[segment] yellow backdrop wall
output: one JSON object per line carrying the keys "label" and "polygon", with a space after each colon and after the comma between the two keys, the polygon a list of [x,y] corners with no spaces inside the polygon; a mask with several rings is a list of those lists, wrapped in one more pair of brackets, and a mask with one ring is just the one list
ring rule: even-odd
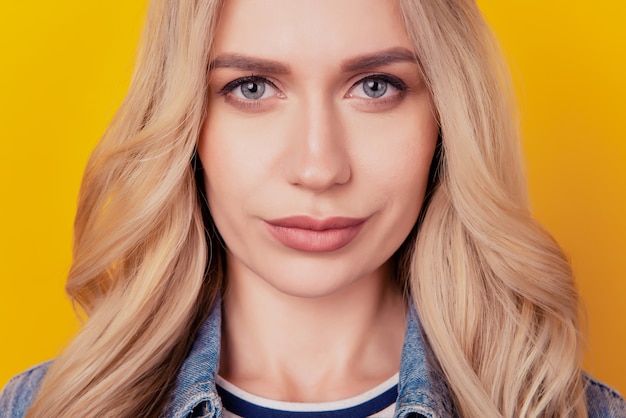
{"label": "yellow backdrop wall", "polygon": [[[62,289],[71,260],[71,226],[81,174],[89,154],[109,122],[128,85],[135,51],[147,1],[108,0],[103,2],[33,0],[29,2],[4,2],[0,9],[0,247],[0,386],[25,367],[54,357],[79,327]],[[588,317],[589,347],[585,368],[626,394],[626,302],[626,127],[626,46],[626,3],[621,1],[587,2],[575,0],[518,0],[514,1],[484,0],[478,1],[497,34],[513,70],[520,103],[531,194],[535,214],[557,238],[572,259]]]}

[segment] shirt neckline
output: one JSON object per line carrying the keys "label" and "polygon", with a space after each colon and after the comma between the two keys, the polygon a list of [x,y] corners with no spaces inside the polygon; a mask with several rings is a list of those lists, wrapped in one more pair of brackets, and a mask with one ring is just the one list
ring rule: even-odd
{"label": "shirt neckline", "polygon": [[303,402],[292,402],[278,401],[258,396],[247,392],[218,376],[216,378],[217,391],[222,400],[224,410],[239,417],[254,416],[260,418],[270,417],[275,418],[337,418],[349,416],[372,416],[387,408],[395,405],[398,394],[399,372],[395,375],[373,388],[355,396],[337,401],[313,403]]}
{"label": "shirt neckline", "polygon": [[216,385],[233,395],[243,400],[252,404],[271,409],[296,412],[303,411],[323,411],[344,409],[354,407],[377,397],[387,392],[392,389],[397,388],[399,381],[399,371],[389,378],[375,387],[355,396],[340,400],[325,402],[290,402],[274,400],[252,394],[234,385],[218,375],[216,377]]}

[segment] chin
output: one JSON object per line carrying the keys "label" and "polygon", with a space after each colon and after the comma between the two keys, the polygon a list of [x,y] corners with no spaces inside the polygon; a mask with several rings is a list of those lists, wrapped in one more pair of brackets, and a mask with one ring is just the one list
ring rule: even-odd
{"label": "chin", "polygon": [[344,289],[354,282],[354,280],[348,280],[340,278],[334,278],[326,276],[324,280],[320,280],[320,275],[315,275],[315,277],[310,277],[310,275],[291,275],[287,277],[275,277],[271,280],[266,280],[267,284],[278,292],[292,297],[308,299],[323,298],[332,296],[340,293]]}
{"label": "chin", "polygon": [[356,287],[360,288],[368,282],[372,282],[379,275],[374,273],[378,268],[359,270],[354,270],[354,265],[335,265],[331,265],[315,268],[311,266],[294,266],[290,268],[286,266],[280,271],[269,272],[269,274],[260,276],[267,284],[280,293],[294,297],[310,299],[317,298],[326,298],[334,296],[340,296],[343,292]]}

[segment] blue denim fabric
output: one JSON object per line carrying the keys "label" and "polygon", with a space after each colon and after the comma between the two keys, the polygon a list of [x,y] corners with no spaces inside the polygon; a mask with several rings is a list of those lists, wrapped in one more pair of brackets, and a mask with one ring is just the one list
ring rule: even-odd
{"label": "blue denim fabric", "polygon": [[[400,373],[399,390],[395,418],[421,417],[434,418],[454,417],[458,416],[451,399],[450,392],[442,373],[435,365],[434,355],[424,339],[416,312],[412,307],[409,312]],[[215,387],[215,377],[218,369],[221,328],[221,310],[218,303],[200,331],[189,355],[182,366],[176,385],[163,415],[167,417],[184,418],[222,417],[222,405]],[[36,395],[40,382],[50,363],[44,363],[17,376],[10,381],[0,396],[0,418],[15,418],[22,417]],[[626,404],[617,392],[585,375],[587,403],[590,417],[597,418],[626,418]]]}

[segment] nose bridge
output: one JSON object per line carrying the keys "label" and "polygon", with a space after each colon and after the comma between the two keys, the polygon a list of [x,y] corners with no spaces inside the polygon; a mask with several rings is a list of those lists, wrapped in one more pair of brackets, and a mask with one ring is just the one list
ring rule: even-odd
{"label": "nose bridge", "polygon": [[351,173],[350,161],[344,132],[340,115],[335,106],[332,99],[327,98],[318,92],[308,95],[300,104],[296,120],[297,128],[295,132],[298,138],[293,138],[296,145],[294,162],[292,183],[316,191],[322,191],[336,184],[344,184],[350,179]]}

